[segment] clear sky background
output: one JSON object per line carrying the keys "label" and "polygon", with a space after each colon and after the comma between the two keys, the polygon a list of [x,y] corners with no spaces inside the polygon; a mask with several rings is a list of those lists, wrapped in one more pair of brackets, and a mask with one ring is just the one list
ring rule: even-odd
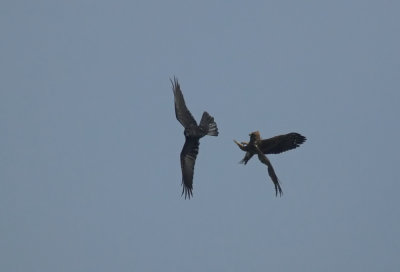
{"label": "clear sky background", "polygon": [[[398,1],[52,1],[14,1],[2,0],[0,7],[0,271],[72,272],[87,271],[400,271],[399,127],[400,105],[400,5]],[[181,175],[179,155],[184,142],[183,129],[175,117],[170,77],[178,76],[189,109],[198,121],[205,109],[215,117],[221,135],[202,138],[194,176],[194,198],[188,201],[181,197]],[[246,166],[238,164],[244,154],[231,140],[245,141],[253,130],[259,130],[264,138],[295,131],[305,135],[309,140],[299,148],[270,158],[282,183],[284,195],[277,199],[265,166],[254,157]]]}

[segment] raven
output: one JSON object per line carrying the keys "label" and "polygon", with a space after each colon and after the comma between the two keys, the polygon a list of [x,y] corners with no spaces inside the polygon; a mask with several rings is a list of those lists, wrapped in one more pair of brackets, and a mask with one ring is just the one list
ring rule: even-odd
{"label": "raven", "polygon": [[193,178],[195,161],[199,150],[199,140],[206,135],[214,136],[218,136],[218,129],[213,117],[206,112],[203,113],[199,126],[187,108],[185,102],[178,79],[174,77],[174,80],[170,79],[174,95],[175,112],[177,120],[181,123],[184,128],[185,142],[180,155],[182,178],[182,187],[183,185],[182,195],[185,194],[185,199],[193,196]]}

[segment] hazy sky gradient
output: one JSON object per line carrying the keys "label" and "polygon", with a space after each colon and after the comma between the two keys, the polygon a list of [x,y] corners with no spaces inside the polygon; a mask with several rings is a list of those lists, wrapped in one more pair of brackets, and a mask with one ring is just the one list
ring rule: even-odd
{"label": "hazy sky gradient", "polygon": [[[178,1],[5,1],[0,3],[0,229],[0,271],[64,272],[97,271],[400,271],[400,228],[399,119],[400,113],[400,4],[396,1]],[[194,176],[194,198],[189,201],[181,197],[181,177],[179,155],[184,142],[183,129],[175,118],[170,77],[178,76],[189,109],[198,121],[205,109],[215,117],[221,135],[202,138]],[[269,157],[282,184],[284,195],[277,199],[265,166],[254,157],[246,166],[238,164],[244,154],[231,140],[247,141],[249,132],[259,130],[264,138],[294,131],[307,136],[307,142],[298,149]]]}

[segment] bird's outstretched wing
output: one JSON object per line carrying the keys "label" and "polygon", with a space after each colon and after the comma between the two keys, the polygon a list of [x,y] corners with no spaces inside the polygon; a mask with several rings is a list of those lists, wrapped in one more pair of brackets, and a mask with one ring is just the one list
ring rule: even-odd
{"label": "bird's outstretched wing", "polygon": [[259,160],[268,167],[268,172],[271,179],[274,184],[276,193],[276,197],[277,196],[279,192],[280,197],[283,193],[277,176],[271,163],[267,157],[263,154],[261,150],[257,149],[258,150],[257,153]]}
{"label": "bird's outstretched wing", "polygon": [[283,135],[276,136],[268,139],[261,140],[261,141],[258,145],[259,149],[265,154],[278,154],[296,148],[306,141],[306,137],[305,137],[298,133],[293,132]]}
{"label": "bird's outstretched wing", "polygon": [[190,138],[186,137],[186,140],[180,155],[182,175],[182,187],[183,185],[182,195],[185,194],[185,200],[188,196],[189,200],[191,196],[193,196],[192,189],[193,191],[193,178],[195,162],[199,149],[199,139],[195,138]]}
{"label": "bird's outstretched wing", "polygon": [[170,79],[171,82],[174,95],[175,112],[177,120],[182,124],[184,128],[188,128],[194,125],[197,126],[197,122],[196,121],[190,112],[187,108],[185,102],[178,80],[175,76],[174,79]]}

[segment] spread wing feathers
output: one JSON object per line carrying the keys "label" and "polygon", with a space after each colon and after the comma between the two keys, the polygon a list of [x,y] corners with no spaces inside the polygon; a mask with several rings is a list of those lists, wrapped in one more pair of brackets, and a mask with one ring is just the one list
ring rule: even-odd
{"label": "spread wing feathers", "polygon": [[258,149],[258,152],[257,152],[259,160],[268,167],[268,173],[274,184],[276,193],[276,197],[277,196],[279,192],[280,197],[283,193],[277,176],[271,163],[267,157]]}
{"label": "spread wing feathers", "polygon": [[261,141],[258,145],[260,150],[265,154],[278,154],[298,147],[303,143],[306,141],[306,137],[302,136],[301,134],[292,132],[288,134],[276,136],[268,139],[261,140]]}
{"label": "spread wing feathers", "polygon": [[218,130],[217,125],[212,116],[207,113],[209,112],[204,112],[201,119],[199,127],[208,135],[213,136],[218,136]]}
{"label": "spread wing feathers", "polygon": [[186,138],[186,140],[180,155],[182,175],[182,187],[183,185],[182,195],[185,194],[185,200],[188,196],[189,200],[191,196],[193,196],[192,189],[193,191],[193,178],[195,162],[199,149],[199,139],[193,138]]}
{"label": "spread wing feathers", "polygon": [[197,122],[196,121],[190,112],[187,108],[185,102],[178,80],[174,77],[173,82],[170,78],[174,95],[175,111],[176,117],[178,121],[182,124],[184,128],[187,128],[194,125],[197,126]]}

